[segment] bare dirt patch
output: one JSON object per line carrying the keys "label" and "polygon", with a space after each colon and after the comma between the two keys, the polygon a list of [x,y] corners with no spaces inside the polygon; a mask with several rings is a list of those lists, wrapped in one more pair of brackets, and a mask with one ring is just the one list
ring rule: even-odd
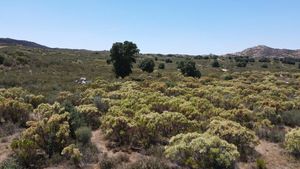
{"label": "bare dirt patch", "polygon": [[[298,160],[283,149],[280,145],[276,143],[272,143],[267,141],[261,140],[259,145],[255,148],[257,152],[261,155],[261,159],[265,160],[267,168],[274,169],[300,169],[300,160]],[[255,165],[255,163],[239,163],[238,166],[239,169],[252,169]]]}
{"label": "bare dirt patch", "polygon": [[20,133],[15,133],[15,134],[5,137],[0,138],[0,163],[1,163],[7,159],[12,153],[12,151],[10,145],[12,143],[13,139],[18,137]]}

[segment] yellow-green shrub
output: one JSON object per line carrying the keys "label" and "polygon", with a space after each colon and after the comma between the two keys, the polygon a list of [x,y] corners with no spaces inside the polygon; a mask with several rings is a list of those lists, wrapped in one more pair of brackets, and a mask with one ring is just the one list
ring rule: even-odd
{"label": "yellow-green shrub", "polygon": [[285,149],[289,152],[297,156],[299,156],[300,154],[300,128],[296,128],[294,129],[293,129],[289,132],[286,134],[285,139]]}
{"label": "yellow-green shrub", "polygon": [[253,152],[255,147],[258,143],[258,139],[254,132],[242,126],[238,123],[233,121],[227,120],[221,120],[218,119],[211,121],[206,132],[209,134],[218,136],[222,139],[226,140],[228,142],[233,144],[237,146],[238,150],[242,156],[244,156],[251,155]]}
{"label": "yellow-green shrub", "polygon": [[166,146],[165,153],[166,157],[182,165],[195,169],[207,169],[222,168],[226,169],[227,168],[231,168],[236,160],[239,156],[236,146],[225,141],[220,139],[219,137],[206,134],[190,133],[185,134],[180,134],[171,138],[168,145]]}

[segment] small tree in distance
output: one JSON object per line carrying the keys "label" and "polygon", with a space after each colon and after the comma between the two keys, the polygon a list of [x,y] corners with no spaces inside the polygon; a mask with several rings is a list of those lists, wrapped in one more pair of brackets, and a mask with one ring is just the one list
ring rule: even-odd
{"label": "small tree in distance", "polygon": [[136,44],[132,43],[134,42],[125,41],[124,43],[118,42],[114,43],[111,49],[110,50],[110,60],[113,65],[113,70],[117,78],[120,77],[124,78],[124,77],[130,75],[128,74],[132,73],[132,63],[134,63],[136,62],[135,57],[135,55],[139,53],[139,50]]}
{"label": "small tree in distance", "polygon": [[144,59],[141,63],[140,62],[139,68],[143,71],[150,73],[154,71],[155,64],[153,60],[149,58]]}
{"label": "small tree in distance", "polygon": [[188,76],[200,78],[201,77],[201,73],[200,72],[196,67],[196,63],[193,61],[189,59],[187,59],[184,61],[177,62],[177,68],[180,69],[181,73],[185,76]]}

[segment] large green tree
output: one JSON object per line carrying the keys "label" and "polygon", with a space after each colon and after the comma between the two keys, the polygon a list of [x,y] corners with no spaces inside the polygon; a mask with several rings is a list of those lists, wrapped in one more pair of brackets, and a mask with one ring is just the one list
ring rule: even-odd
{"label": "large green tree", "polygon": [[136,44],[133,43],[128,41],[123,42],[125,43],[118,42],[113,44],[112,48],[110,49],[110,53],[111,61],[113,65],[113,69],[115,73],[116,77],[121,77],[123,78],[131,73],[132,73],[132,63],[134,63],[136,62],[135,57],[135,55],[139,53],[139,50]]}

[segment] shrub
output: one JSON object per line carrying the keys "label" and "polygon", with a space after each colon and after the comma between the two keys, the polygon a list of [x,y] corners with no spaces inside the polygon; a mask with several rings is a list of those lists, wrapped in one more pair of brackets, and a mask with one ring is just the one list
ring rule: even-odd
{"label": "shrub", "polygon": [[1,55],[0,56],[0,65],[2,65],[4,63],[5,57]]}
{"label": "shrub", "polygon": [[74,145],[76,144],[72,144],[66,147],[62,150],[61,154],[65,156],[69,159],[73,161],[76,166],[79,166],[80,164],[81,158],[82,160],[82,155],[78,148]]}
{"label": "shrub", "polygon": [[127,167],[125,168],[128,169],[171,169],[171,167],[170,167],[166,164],[167,163],[163,161],[156,158],[150,157],[148,158],[144,158],[135,162]]}
{"label": "shrub", "polygon": [[158,66],[159,69],[165,69],[165,64],[164,63],[160,63]]}
{"label": "shrub", "polygon": [[268,68],[268,64],[262,64],[261,67],[264,68]]}
{"label": "shrub", "polygon": [[227,168],[231,168],[236,160],[239,156],[236,146],[225,141],[216,136],[212,136],[207,134],[189,133],[185,134],[180,134],[171,138],[171,139],[166,147],[165,151],[166,157],[182,165],[184,165],[194,169],[205,168],[221,168],[225,169]]}
{"label": "shrub", "polygon": [[216,68],[220,67],[220,65],[217,59],[214,59],[211,65],[212,65],[212,67]]}
{"label": "shrub", "polygon": [[32,110],[32,106],[28,104],[20,102],[16,100],[10,99],[0,99],[0,115],[1,119],[0,124],[4,122],[11,122],[15,124],[20,124],[20,126],[25,126],[25,124],[29,119],[29,115]]}
{"label": "shrub", "polygon": [[168,58],[164,61],[167,63],[172,63],[173,61],[169,58]]}
{"label": "shrub", "polygon": [[82,127],[78,128],[75,132],[76,136],[76,139],[80,142],[84,144],[86,144],[90,143],[91,135],[92,137],[91,129],[87,127]]}
{"label": "shrub", "polygon": [[233,79],[232,75],[228,74],[227,74],[225,75],[224,76],[224,80],[232,80]]}
{"label": "shrub", "polygon": [[145,59],[140,63],[139,68],[143,71],[150,73],[153,72],[155,65],[154,61],[151,59],[147,58]]}
{"label": "shrub", "polygon": [[247,62],[238,62],[236,66],[239,67],[246,67],[247,66]]}
{"label": "shrub", "polygon": [[100,111],[103,113],[108,111],[109,107],[108,103],[104,102],[100,96],[96,96],[94,99],[94,103],[95,105],[98,109]]}
{"label": "shrub", "polygon": [[284,112],[281,114],[282,120],[284,124],[292,127],[299,126],[300,126],[300,110],[290,110],[292,111],[288,111]]}
{"label": "shrub", "polygon": [[256,162],[257,169],[267,169],[265,160],[261,159],[257,159]]}
{"label": "shrub", "polygon": [[262,58],[261,58],[257,61],[262,62],[270,62],[272,61],[268,58],[264,57]]}
{"label": "shrub", "polygon": [[208,133],[212,135],[216,135],[230,143],[231,143],[237,146],[238,150],[242,157],[245,157],[252,154],[256,145],[258,144],[258,139],[253,131],[250,130],[233,121],[227,120],[214,120],[209,124],[207,132]]}
{"label": "shrub", "polygon": [[188,76],[200,78],[201,77],[201,73],[200,72],[196,67],[196,63],[193,61],[188,59],[184,61],[182,61],[177,63],[177,68],[180,69],[181,73],[185,76]]}
{"label": "shrub", "polygon": [[14,140],[11,144],[11,147],[18,161],[22,165],[26,167],[33,167],[37,165],[37,162],[39,158],[38,155],[37,150],[38,152],[38,147],[35,142],[32,141],[28,139],[22,139],[18,140]]}
{"label": "shrub", "polygon": [[291,131],[286,134],[285,141],[285,149],[289,152],[295,155],[296,156],[300,156],[300,128],[295,128],[297,129],[292,129]]}
{"label": "shrub", "polygon": [[12,58],[8,57],[6,57],[3,62],[3,65],[9,67],[13,65],[14,64],[14,60]]}
{"label": "shrub", "polygon": [[279,126],[261,126],[256,129],[256,133],[258,137],[269,141],[277,143],[278,142],[283,142],[285,138],[285,132],[284,128],[283,128]]}
{"label": "shrub", "polygon": [[92,127],[92,129],[96,129],[99,128],[100,124],[99,118],[101,115],[100,111],[93,105],[81,105],[74,108],[76,108],[76,109],[82,116],[85,120],[88,125]]}
{"label": "shrub", "polygon": [[0,164],[0,169],[22,169],[22,167],[18,162],[16,159],[10,158],[12,159],[8,159],[1,163]]}
{"label": "shrub", "polygon": [[115,160],[114,158],[110,158],[105,155],[104,155],[100,158],[99,163],[99,167],[102,169],[113,169],[118,165]]}
{"label": "shrub", "polygon": [[60,153],[67,144],[68,146],[68,142],[70,138],[70,127],[68,121],[70,117],[69,113],[67,112],[62,113],[64,114],[54,114],[39,121],[33,121],[27,122],[28,127],[24,132],[23,130],[21,140],[24,139],[29,140],[39,147],[38,148],[42,150],[50,157],[54,154],[56,153]]}

